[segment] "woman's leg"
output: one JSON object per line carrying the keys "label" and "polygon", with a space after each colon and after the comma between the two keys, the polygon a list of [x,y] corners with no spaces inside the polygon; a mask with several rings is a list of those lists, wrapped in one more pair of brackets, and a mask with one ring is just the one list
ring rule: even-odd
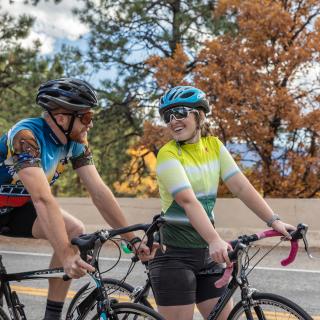
{"label": "woman's leg", "polygon": [[197,286],[196,279],[195,270],[200,261],[199,254],[201,258],[201,250],[167,247],[165,254],[158,250],[155,257],[149,264],[149,274],[155,298],[160,314],[167,320],[192,320],[196,298],[196,290]]}
{"label": "woman's leg", "polygon": [[[213,262],[210,257],[207,250],[206,253],[203,267],[197,275],[197,285],[196,304],[200,312],[204,319],[208,319],[207,318],[220,298],[224,293],[228,286],[226,285],[220,288],[216,288],[216,281],[220,279],[224,271],[224,265]],[[222,311],[218,318],[220,320],[226,320],[229,314],[232,309],[233,305],[232,298],[227,304]]]}
{"label": "woman's leg", "polygon": [[[212,298],[214,299],[210,299],[197,304],[197,307],[199,310],[204,319],[208,319],[207,318],[212,310],[213,310],[213,308],[216,304],[218,302],[219,298]],[[232,298],[227,304],[220,315],[219,314],[218,320],[226,320],[233,307],[233,303]]]}
{"label": "woman's leg", "polygon": [[159,313],[167,320],[191,320],[193,319],[194,309],[194,304],[189,304],[189,305],[169,306],[157,306],[158,308]]}

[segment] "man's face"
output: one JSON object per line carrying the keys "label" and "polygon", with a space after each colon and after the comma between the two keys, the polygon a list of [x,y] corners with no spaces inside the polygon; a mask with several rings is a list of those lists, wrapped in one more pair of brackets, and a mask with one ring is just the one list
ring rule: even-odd
{"label": "man's face", "polygon": [[77,142],[82,143],[87,143],[87,136],[88,132],[93,126],[93,121],[92,123],[93,116],[94,114],[92,110],[88,109],[77,113],[73,126],[72,130],[70,134],[70,139]]}
{"label": "man's face", "polygon": [[71,133],[70,134],[70,139],[77,142],[82,143],[87,143],[87,134],[89,130],[93,127],[92,118],[93,120],[93,111],[89,108],[78,112],[75,114],[69,111],[65,111],[57,113],[57,115],[64,117],[63,118],[61,123],[66,131],[69,127],[72,117],[72,115],[75,115],[75,117]]}

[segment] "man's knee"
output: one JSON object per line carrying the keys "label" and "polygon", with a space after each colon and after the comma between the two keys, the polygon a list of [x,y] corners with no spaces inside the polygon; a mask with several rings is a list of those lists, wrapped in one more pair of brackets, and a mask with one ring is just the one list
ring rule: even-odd
{"label": "man's knee", "polygon": [[74,220],[72,224],[67,230],[69,238],[70,239],[71,239],[80,235],[85,233],[85,227],[83,223],[79,220]]}

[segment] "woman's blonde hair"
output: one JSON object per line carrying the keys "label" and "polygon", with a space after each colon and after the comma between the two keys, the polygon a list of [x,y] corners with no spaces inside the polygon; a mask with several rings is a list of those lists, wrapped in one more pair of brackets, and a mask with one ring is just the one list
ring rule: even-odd
{"label": "woman's blonde hair", "polygon": [[214,135],[213,129],[210,124],[206,117],[205,113],[202,111],[199,112],[199,117],[198,122],[199,120],[199,125],[201,132],[201,137],[206,137]]}

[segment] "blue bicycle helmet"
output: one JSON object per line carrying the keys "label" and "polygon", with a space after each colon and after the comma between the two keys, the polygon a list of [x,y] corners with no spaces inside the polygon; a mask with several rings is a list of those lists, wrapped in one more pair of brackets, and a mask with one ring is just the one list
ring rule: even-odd
{"label": "blue bicycle helmet", "polygon": [[163,112],[177,106],[185,106],[197,109],[203,109],[204,112],[207,113],[210,111],[208,102],[206,98],[205,93],[201,90],[191,86],[178,86],[169,90],[161,97],[159,107],[159,112],[162,117]]}

